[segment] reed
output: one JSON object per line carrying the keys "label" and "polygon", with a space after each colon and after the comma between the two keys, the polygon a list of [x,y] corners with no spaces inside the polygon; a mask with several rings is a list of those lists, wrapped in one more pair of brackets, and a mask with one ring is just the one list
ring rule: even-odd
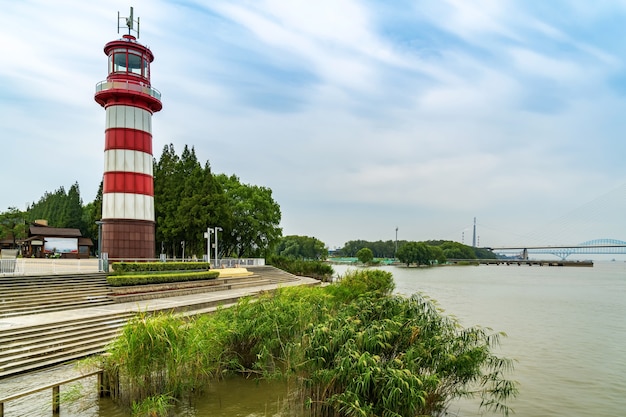
{"label": "reed", "polygon": [[454,319],[444,316],[435,303],[418,294],[408,298],[390,295],[394,287],[391,274],[378,270],[360,270],[344,276],[340,283],[326,287],[293,287],[241,300],[236,306],[192,319],[166,314],[151,316],[144,314],[131,321],[111,346],[105,364],[116,398],[129,407],[133,404],[171,404],[174,399],[200,392],[209,381],[231,372],[268,378],[286,378],[293,385],[297,402],[307,405],[307,413],[316,417],[355,416],[410,416],[441,415],[452,399],[463,396],[482,397],[484,408],[508,414],[510,410],[506,402],[517,393],[516,385],[504,377],[512,368],[512,362],[493,353],[502,335],[481,327],[463,328]]}

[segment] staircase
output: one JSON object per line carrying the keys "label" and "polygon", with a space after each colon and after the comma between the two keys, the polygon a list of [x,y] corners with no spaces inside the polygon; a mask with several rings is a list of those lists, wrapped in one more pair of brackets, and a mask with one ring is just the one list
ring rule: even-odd
{"label": "staircase", "polygon": [[4,317],[11,317],[57,311],[111,304],[113,301],[108,298],[111,292],[106,280],[106,273],[93,273],[91,274],[75,274],[69,275],[0,277],[0,320]]}
{"label": "staircase", "polygon": [[105,346],[115,338],[121,328],[133,314],[129,313],[123,313],[81,318],[67,321],[15,328],[0,328],[0,378],[10,375],[50,366],[103,352]]}
{"label": "staircase", "polygon": [[[249,294],[255,293],[255,288],[272,288],[270,284],[280,284],[298,280],[296,276],[269,266],[247,268],[253,274],[243,277],[222,277],[206,288],[179,288],[169,291],[159,291],[137,298],[139,294],[126,294],[125,300],[118,299],[107,284],[105,274],[83,274],[60,276],[14,277],[0,277],[0,378],[48,367],[65,362],[104,352],[106,345],[112,341],[124,325],[135,313],[115,305],[121,301],[130,302],[119,306],[127,306],[138,300],[173,297],[183,295],[192,295],[199,291],[206,292],[224,291],[223,295],[213,296],[199,294],[173,307],[169,306],[165,309],[187,315],[201,314],[212,311],[218,305],[224,306],[233,304],[250,288]],[[32,318],[28,322],[37,324],[27,325],[18,317],[27,315]],[[41,313],[53,313],[48,315],[34,316]]]}

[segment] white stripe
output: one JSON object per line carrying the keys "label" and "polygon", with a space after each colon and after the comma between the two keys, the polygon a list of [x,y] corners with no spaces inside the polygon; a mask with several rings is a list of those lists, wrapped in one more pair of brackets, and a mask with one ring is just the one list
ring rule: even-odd
{"label": "white stripe", "polygon": [[113,128],[126,128],[140,130],[152,134],[152,114],[148,111],[137,107],[121,105],[114,105],[106,108],[106,129]]}
{"label": "white stripe", "polygon": [[121,193],[103,193],[103,210],[102,219],[129,219],[138,220],[155,221],[154,208],[154,198],[143,194]]}
{"label": "white stripe", "polygon": [[114,149],[105,151],[104,160],[104,173],[114,171],[139,173],[153,176],[153,160],[151,155],[147,153],[138,151],[121,149]]}

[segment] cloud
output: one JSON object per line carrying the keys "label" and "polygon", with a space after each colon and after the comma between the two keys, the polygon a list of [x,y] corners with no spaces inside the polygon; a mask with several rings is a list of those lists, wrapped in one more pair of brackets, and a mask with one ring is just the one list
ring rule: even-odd
{"label": "cloud", "polygon": [[[486,226],[481,242],[507,240],[505,229],[518,236],[624,181],[624,76],[626,49],[619,40],[626,9],[617,3],[487,1],[397,2],[341,1],[139,1],[134,5],[135,15],[141,17],[141,41],[153,50],[152,85],[163,93],[164,110],[153,117],[155,157],[170,142],[180,153],[185,145],[194,146],[200,160],[209,160],[214,172],[235,173],[244,181],[271,188],[284,213],[284,233],[313,235],[334,246],[357,238],[381,239],[398,225],[406,238],[457,238],[477,215]],[[108,3],[65,0],[60,2],[28,1],[7,3],[0,19],[0,53],[6,58],[0,69],[0,131],[12,146],[3,148],[0,175],[13,178],[0,195],[0,208],[35,200],[45,193],[78,181],[85,201],[93,200],[101,178],[104,112],[93,100],[95,84],[107,77],[103,45],[117,37],[116,13],[127,14],[129,5],[117,0]],[[599,234],[614,230],[602,224]]]}

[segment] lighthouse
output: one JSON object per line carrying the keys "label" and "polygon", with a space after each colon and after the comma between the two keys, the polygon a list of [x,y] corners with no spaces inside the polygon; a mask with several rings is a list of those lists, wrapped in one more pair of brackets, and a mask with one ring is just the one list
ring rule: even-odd
{"label": "lighthouse", "polygon": [[[155,58],[150,49],[139,43],[139,18],[134,19],[132,6],[129,17],[118,17],[118,34],[121,28],[129,30],[120,39],[109,42],[104,47],[104,52],[108,59],[108,77],[96,85],[95,99],[106,111],[101,231],[101,254],[107,253],[109,259],[150,259],[155,257],[155,226],[152,133],[152,115],[162,109],[161,93],[150,85],[150,66]],[[120,20],[125,23],[120,27]]]}

